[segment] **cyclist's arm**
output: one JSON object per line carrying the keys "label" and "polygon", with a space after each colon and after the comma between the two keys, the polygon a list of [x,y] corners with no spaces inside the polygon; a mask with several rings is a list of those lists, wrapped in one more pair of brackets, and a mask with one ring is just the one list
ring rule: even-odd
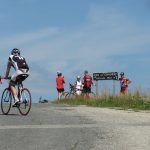
{"label": "cyclist's arm", "polygon": [[29,71],[29,67],[27,63],[27,71]]}
{"label": "cyclist's arm", "polygon": [[11,62],[9,61],[8,60],[6,71],[5,78],[8,78],[10,71],[11,66]]}
{"label": "cyclist's arm", "polygon": [[63,84],[65,84],[65,80],[63,75]]}
{"label": "cyclist's arm", "polygon": [[129,85],[132,81],[128,79],[127,82]]}
{"label": "cyclist's arm", "polygon": [[24,57],[25,64],[26,62],[26,67],[27,71],[29,71],[29,67]]}

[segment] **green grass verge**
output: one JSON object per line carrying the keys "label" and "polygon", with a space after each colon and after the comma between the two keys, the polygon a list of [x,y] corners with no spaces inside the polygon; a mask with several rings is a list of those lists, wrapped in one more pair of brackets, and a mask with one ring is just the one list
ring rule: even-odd
{"label": "green grass verge", "polygon": [[138,110],[150,110],[150,100],[145,101],[140,95],[128,95],[126,96],[115,96],[117,97],[111,96],[102,96],[98,98],[92,99],[85,99],[81,97],[80,98],[70,99],[65,99],[57,101],[54,101],[54,103],[60,104],[77,105],[84,105],[96,107],[103,107],[116,108],[120,108],[125,110],[129,109]]}

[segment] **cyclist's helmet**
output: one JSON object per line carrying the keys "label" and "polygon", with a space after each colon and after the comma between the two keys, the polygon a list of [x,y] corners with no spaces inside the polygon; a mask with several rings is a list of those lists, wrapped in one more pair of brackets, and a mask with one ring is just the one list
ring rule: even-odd
{"label": "cyclist's helmet", "polygon": [[86,69],[84,72],[85,75],[89,73],[88,72]]}
{"label": "cyclist's helmet", "polygon": [[20,55],[20,50],[18,48],[14,48],[11,52],[12,55]]}
{"label": "cyclist's helmet", "polygon": [[121,72],[120,75],[123,76],[124,76],[124,72]]}
{"label": "cyclist's helmet", "polygon": [[77,79],[80,79],[80,76],[77,76]]}
{"label": "cyclist's helmet", "polygon": [[61,75],[62,73],[59,71],[57,71],[57,75]]}

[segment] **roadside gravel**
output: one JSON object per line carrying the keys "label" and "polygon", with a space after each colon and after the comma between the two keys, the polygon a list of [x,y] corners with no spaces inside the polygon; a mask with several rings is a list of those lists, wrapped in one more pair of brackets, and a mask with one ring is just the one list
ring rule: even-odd
{"label": "roadside gravel", "polygon": [[[94,121],[99,125],[97,139],[95,142],[95,147],[91,150],[149,150],[150,148],[150,112],[148,111],[135,112],[131,110],[128,111],[111,109],[103,108],[97,108],[82,106],[78,106],[80,107],[76,107],[76,111],[81,114]],[[103,133],[103,134],[100,133],[104,132]]]}

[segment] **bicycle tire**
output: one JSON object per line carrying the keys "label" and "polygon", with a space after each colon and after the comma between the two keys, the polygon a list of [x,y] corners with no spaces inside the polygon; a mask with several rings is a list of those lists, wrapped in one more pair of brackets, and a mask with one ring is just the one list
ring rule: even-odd
{"label": "bicycle tire", "polygon": [[60,97],[60,99],[66,99],[66,97],[68,94],[68,92],[63,92]]}
{"label": "bicycle tire", "polygon": [[4,89],[4,90],[1,97],[1,109],[3,114],[6,115],[9,113],[11,107],[12,101],[12,95],[9,89],[10,88],[8,88]]}
{"label": "bicycle tire", "polygon": [[77,95],[75,94],[77,93],[69,93],[68,95],[68,99],[75,99]]}
{"label": "bicycle tire", "polygon": [[23,88],[21,91],[20,104],[18,108],[20,113],[20,114],[25,116],[30,112],[32,101],[31,95],[30,91],[26,88]]}

